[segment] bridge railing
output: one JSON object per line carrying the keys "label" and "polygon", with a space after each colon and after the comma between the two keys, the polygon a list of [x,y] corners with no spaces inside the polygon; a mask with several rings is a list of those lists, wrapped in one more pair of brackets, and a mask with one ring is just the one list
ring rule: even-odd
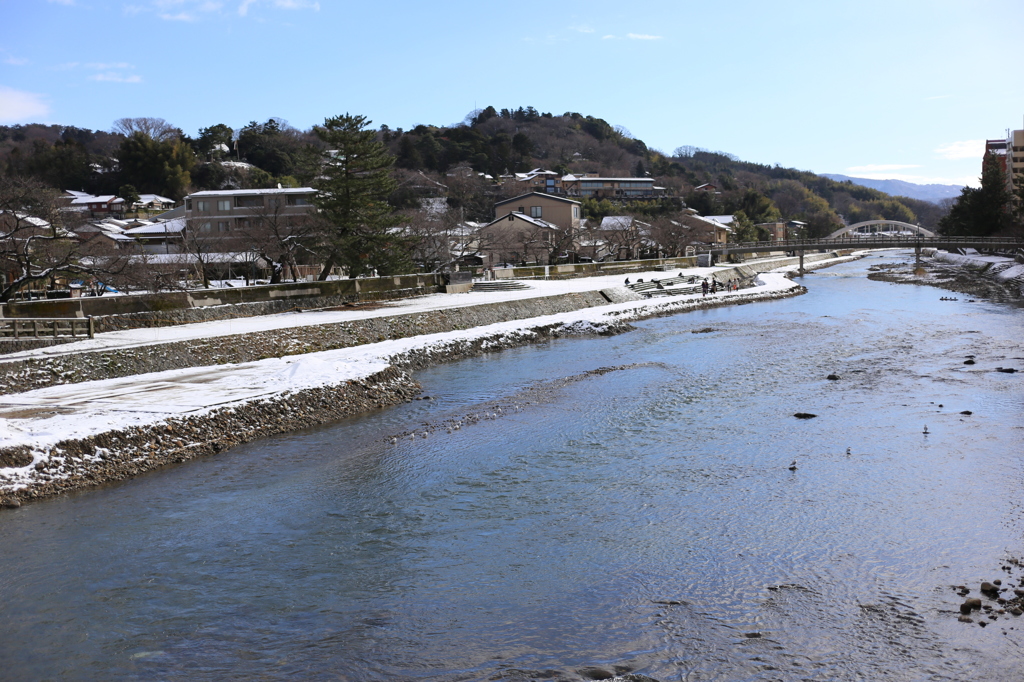
{"label": "bridge railing", "polygon": [[696,245],[697,253],[706,253],[712,251],[728,251],[732,252],[773,250],[784,251],[795,251],[829,247],[854,247],[861,244],[885,243],[894,245],[925,246],[932,244],[940,245],[959,244],[976,247],[986,245],[1024,247],[1024,240],[1016,238],[949,236],[926,237],[922,236],[876,233],[862,236],[844,236],[836,238],[746,242],[737,242],[733,243]]}

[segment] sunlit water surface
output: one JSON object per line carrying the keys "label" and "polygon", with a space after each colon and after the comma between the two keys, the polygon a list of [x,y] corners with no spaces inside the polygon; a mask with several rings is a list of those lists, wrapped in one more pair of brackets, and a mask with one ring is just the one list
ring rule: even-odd
{"label": "sunlit water surface", "polygon": [[866,267],[903,257],[889,253],[807,275],[804,297],[652,319],[617,337],[560,340],[433,368],[416,375],[431,398],[328,426],[254,443],[137,479],[0,513],[0,677],[7,679],[489,679],[509,668],[570,671],[585,665],[626,666],[662,680],[1020,679],[1024,620],[1005,616],[986,628],[960,623],[953,585],[1020,576],[999,570],[1004,558],[1024,556],[1024,522],[1021,511],[1024,374],[996,373],[995,366],[1024,366],[1022,311],[1006,305],[940,301],[942,290],[867,281]]}

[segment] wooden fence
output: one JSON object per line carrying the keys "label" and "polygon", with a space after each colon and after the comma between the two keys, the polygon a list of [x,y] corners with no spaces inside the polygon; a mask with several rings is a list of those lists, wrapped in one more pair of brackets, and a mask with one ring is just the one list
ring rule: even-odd
{"label": "wooden fence", "polygon": [[94,338],[94,324],[92,316],[83,318],[0,318],[0,341],[19,339],[41,339]]}

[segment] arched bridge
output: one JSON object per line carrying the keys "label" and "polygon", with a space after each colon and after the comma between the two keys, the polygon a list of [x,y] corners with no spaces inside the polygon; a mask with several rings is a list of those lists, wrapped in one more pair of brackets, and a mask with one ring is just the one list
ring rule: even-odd
{"label": "arched bridge", "polygon": [[930,247],[940,249],[972,248],[991,251],[1000,250],[1016,251],[1024,249],[1024,240],[1017,238],[947,236],[923,236],[884,232],[866,233],[844,233],[837,238],[809,239],[799,239],[770,242],[750,242],[714,244],[697,247],[697,251],[719,257],[737,253],[746,254],[777,252],[788,252],[800,257],[803,270],[803,253],[843,249],[858,249],[914,248],[919,257],[922,248]]}
{"label": "arched bridge", "polygon": [[830,234],[827,238],[832,239],[840,238],[845,235],[860,236],[879,234],[899,234],[929,237],[937,237],[935,232],[919,226],[904,222],[892,220],[873,220],[861,222],[847,226]]}

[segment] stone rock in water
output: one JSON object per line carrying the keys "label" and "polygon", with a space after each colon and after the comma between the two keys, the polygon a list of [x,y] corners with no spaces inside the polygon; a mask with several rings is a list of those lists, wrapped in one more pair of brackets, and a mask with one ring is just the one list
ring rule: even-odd
{"label": "stone rock in water", "polygon": [[826,378],[831,381],[836,381],[841,379],[840,375],[834,374],[829,374]]}
{"label": "stone rock in water", "polygon": [[976,364],[974,360],[972,359],[967,359],[969,360],[965,360],[963,364],[968,365],[972,365]]}

